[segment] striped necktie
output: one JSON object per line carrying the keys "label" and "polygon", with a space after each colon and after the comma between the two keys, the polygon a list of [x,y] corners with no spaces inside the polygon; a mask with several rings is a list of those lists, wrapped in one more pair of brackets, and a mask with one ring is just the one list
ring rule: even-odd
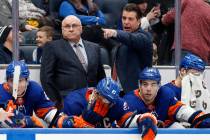
{"label": "striped necktie", "polygon": [[86,62],[85,58],[79,47],[81,47],[79,45],[81,44],[75,44],[73,45],[75,49],[75,52],[77,56],[84,68],[86,71],[86,65],[85,67]]}

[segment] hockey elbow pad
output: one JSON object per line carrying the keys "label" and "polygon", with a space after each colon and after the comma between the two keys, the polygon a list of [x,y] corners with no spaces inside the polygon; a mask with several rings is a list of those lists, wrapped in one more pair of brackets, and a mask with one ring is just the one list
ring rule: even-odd
{"label": "hockey elbow pad", "polygon": [[142,140],[154,140],[157,133],[157,120],[155,116],[153,114],[149,113],[145,113],[141,115],[137,121],[139,131],[142,135]]}
{"label": "hockey elbow pad", "polygon": [[[28,120],[32,122],[32,128],[44,128],[45,127],[39,118],[38,118],[34,116],[29,116],[27,117],[26,118],[30,119]],[[26,126],[27,126],[27,125],[26,124]]]}
{"label": "hockey elbow pad", "polygon": [[202,113],[204,112],[198,111],[193,114],[198,114],[196,116],[194,115],[195,116],[194,119],[190,118],[189,121],[193,120],[190,127],[193,128],[210,128],[210,114],[209,113],[207,114]]}

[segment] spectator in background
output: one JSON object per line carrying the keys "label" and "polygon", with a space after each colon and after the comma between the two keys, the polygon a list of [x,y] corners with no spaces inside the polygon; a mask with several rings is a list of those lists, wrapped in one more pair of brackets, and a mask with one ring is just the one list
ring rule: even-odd
{"label": "spectator in background", "polygon": [[75,16],[71,15],[66,17],[62,22],[62,32],[63,38],[59,40],[54,41],[47,43],[43,50],[42,60],[41,65],[41,71],[40,76],[41,82],[47,94],[52,100],[57,102],[57,106],[61,108],[63,99],[70,91],[86,87],[94,87],[100,79],[104,78],[105,74],[102,65],[100,61],[100,51],[99,46],[93,43],[88,41],[82,40],[81,36],[82,30],[82,25],[80,20]]}
{"label": "spectator in background", "polygon": [[152,38],[148,32],[143,31],[140,27],[140,23],[141,13],[138,8],[136,4],[127,4],[123,9],[122,16],[122,20],[123,30],[103,29],[105,38],[112,38],[119,43],[117,44],[119,45],[115,45],[112,50],[112,77],[113,79],[118,81],[118,82],[121,86],[123,91],[126,93],[135,89],[138,87],[138,73],[144,68],[152,65]]}
{"label": "spectator in background", "polygon": [[[12,31],[12,27],[8,26],[2,26],[4,27],[0,27],[0,64],[6,64],[10,63],[13,59],[13,44]],[[25,59],[24,54],[22,51],[19,51],[19,58],[20,60],[24,60]],[[19,41],[21,42],[21,37],[19,37]]]}
{"label": "spectator in background", "polygon": [[12,24],[11,20],[12,21],[11,11],[12,13],[11,9],[10,5],[9,5],[7,0],[1,0],[0,3],[0,20],[1,18],[0,22],[0,26],[3,26]]}
{"label": "spectator in background", "polygon": [[127,3],[128,0],[93,0],[99,7],[100,9],[103,13],[105,15],[106,23],[104,27],[109,28],[111,28],[116,29],[121,16],[121,13],[123,8]]}
{"label": "spectator in background", "polygon": [[61,25],[60,27],[61,22],[59,16],[59,9],[60,5],[63,0],[31,0],[32,3],[39,8],[44,10],[46,13],[48,20],[52,21],[51,22],[49,25],[49,23],[44,25],[52,26],[54,27],[55,35],[57,30],[59,32],[61,29]]}
{"label": "spectator in background", "polygon": [[40,28],[39,28],[36,34],[36,39],[37,47],[39,47],[34,50],[32,55],[33,61],[36,64],[40,64],[41,62],[43,48],[46,43],[53,40],[53,28],[49,26],[44,26]]}
{"label": "spectator in background", "polygon": [[[52,0],[54,1],[48,0],[31,0],[32,3],[36,6],[46,11],[48,15],[49,14],[51,16],[56,17],[54,18],[58,18],[58,12],[60,5],[64,0]],[[57,14],[55,15],[52,14]]]}
{"label": "spectator in background", "polygon": [[[209,58],[210,58],[210,21],[210,6],[203,0],[196,0],[198,1],[192,0],[182,0],[181,3],[181,22],[182,20],[181,27],[181,36],[182,48],[181,55],[182,59],[187,53],[192,53],[199,56],[207,63]],[[170,25],[170,24],[174,23],[175,17],[175,9],[172,9],[164,15],[163,16],[161,20],[164,25]],[[174,64],[175,54],[175,43],[174,41],[172,48],[172,62],[170,63]]]}
{"label": "spectator in background", "polygon": [[[172,24],[169,26],[165,26],[161,23],[163,22],[159,22],[159,23],[152,26],[153,31],[156,33],[155,36],[154,40],[156,44],[158,47],[158,65],[170,65],[171,61],[171,47],[173,43],[174,37],[174,24]],[[174,0],[158,0],[158,3],[160,3],[161,12],[161,16],[162,15],[166,13],[173,7],[174,7]],[[155,5],[154,0],[149,0],[149,5],[148,5],[150,8],[150,5]]]}
{"label": "spectator in background", "polygon": [[[41,23],[40,22],[42,18],[46,15],[46,12],[43,10],[35,6],[31,1],[32,0],[19,0],[19,19],[23,21],[26,25],[30,25],[31,29],[37,29],[40,25]],[[8,0],[11,6],[12,6],[12,0]]]}
{"label": "spectator in background", "polygon": [[[1,21],[0,22],[0,26],[11,25],[12,23],[12,0],[1,0],[0,3],[0,17]],[[30,25],[25,22],[25,19],[19,18],[20,20],[20,30],[23,31],[35,29],[37,29],[37,28]],[[21,7],[23,6],[21,5],[26,5],[22,3],[21,3],[20,2],[21,6],[18,6]]]}
{"label": "spectator in background", "polygon": [[[38,29],[39,28],[45,25],[52,26],[56,25],[55,24],[55,23],[54,19],[53,19],[48,16],[46,11],[35,6],[31,1],[32,0],[19,0],[19,15],[20,25],[20,29],[23,33],[22,34],[24,37],[23,44],[35,44],[36,32]],[[10,9],[12,6],[12,0],[7,0],[9,3]]]}
{"label": "spectator in background", "polygon": [[[30,39],[30,44],[32,44],[31,42],[33,42],[34,43],[36,31],[34,31],[38,28],[30,24],[26,21],[26,15],[28,16],[29,16],[29,13],[33,15],[33,14],[35,15],[36,12],[33,12],[34,8],[29,8],[25,5],[34,5],[29,2],[31,1],[24,1],[20,0],[19,3],[20,4],[19,6],[20,10],[18,10],[22,13],[18,13],[20,14],[19,21],[19,28],[22,33],[23,37],[25,36],[25,37],[21,43],[26,44],[29,42]],[[11,25],[12,23],[12,0],[1,0],[0,3],[0,17],[1,21],[0,22],[0,26]],[[23,8],[28,8],[28,9],[21,10]],[[23,11],[25,14],[27,14],[23,16]],[[32,10],[30,11],[28,13],[28,10]],[[34,18],[36,17],[32,17]]]}
{"label": "spectator in background", "polygon": [[157,50],[157,46],[154,42],[153,45],[153,57],[152,61],[153,59],[152,65],[157,65],[158,63],[158,57]]}
{"label": "spectator in background", "polygon": [[133,3],[137,4],[137,5],[141,12],[143,16],[141,19],[141,28],[144,30],[149,30],[147,29],[151,28],[151,26],[159,22],[160,21],[159,19],[160,13],[161,15],[160,10],[160,5],[158,5],[154,6],[147,14],[148,2],[147,0],[128,0],[128,3]]}
{"label": "spectator in background", "polygon": [[105,19],[104,15],[99,9],[97,5],[91,0],[66,0],[61,3],[59,11],[59,15],[63,18],[64,18],[69,15],[74,15],[78,17],[81,21],[82,25],[104,25],[105,23]]}

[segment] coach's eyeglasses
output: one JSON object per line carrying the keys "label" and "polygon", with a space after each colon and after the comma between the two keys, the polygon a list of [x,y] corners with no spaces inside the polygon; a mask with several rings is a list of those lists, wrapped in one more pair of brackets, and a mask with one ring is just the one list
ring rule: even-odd
{"label": "coach's eyeglasses", "polygon": [[68,24],[64,26],[61,27],[64,29],[68,30],[77,28],[81,26],[80,24]]}

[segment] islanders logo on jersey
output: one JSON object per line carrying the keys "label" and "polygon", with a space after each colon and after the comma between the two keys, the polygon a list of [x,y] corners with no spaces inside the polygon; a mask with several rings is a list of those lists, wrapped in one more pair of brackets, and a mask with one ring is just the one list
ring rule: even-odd
{"label": "islanders logo on jersey", "polygon": [[124,102],[123,106],[123,110],[129,110],[129,106],[128,106],[127,102]]}

